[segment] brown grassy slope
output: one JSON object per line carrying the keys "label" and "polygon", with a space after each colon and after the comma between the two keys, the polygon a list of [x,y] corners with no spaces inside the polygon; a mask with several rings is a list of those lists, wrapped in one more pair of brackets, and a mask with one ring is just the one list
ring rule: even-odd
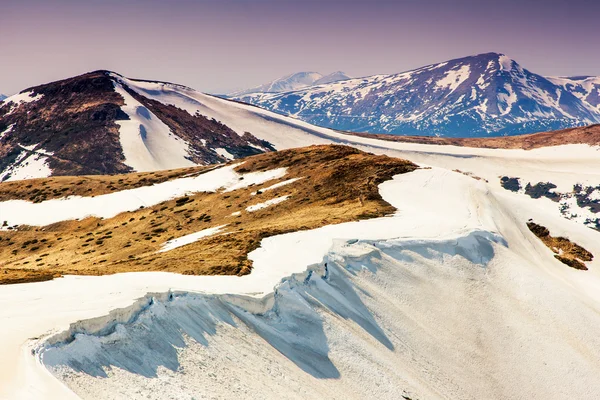
{"label": "brown grassy slope", "polygon": [[[21,227],[17,230],[0,232],[0,283],[11,283],[49,279],[66,274],[96,275],[130,271],[168,271],[186,274],[248,274],[252,268],[246,254],[259,246],[261,239],[282,233],[315,228],[326,225],[382,216],[393,212],[394,208],[382,199],[378,191],[378,184],[398,174],[412,171],[418,167],[408,161],[365,153],[349,147],[329,145],[287,150],[250,157],[236,169],[242,173],[287,167],[289,171],[285,177],[257,186],[225,193],[201,193],[132,212],[127,212],[110,219],[87,218],[81,221],[66,221],[41,228]],[[228,224],[222,233],[164,253],[157,252],[167,240],[223,224]],[[290,197],[287,201],[252,213],[244,211],[247,206],[285,195]],[[251,192],[294,177],[303,178],[289,185],[252,196]],[[231,214],[238,211],[242,212],[238,217]]]}
{"label": "brown grassy slope", "polygon": [[388,141],[412,143],[442,145],[449,145],[465,147],[484,148],[519,149],[529,150],[537,148],[569,144],[577,144],[600,145],[600,124],[583,127],[572,128],[556,131],[545,132],[523,135],[502,137],[486,138],[447,138],[427,136],[398,136],[382,134],[375,134],[342,132],[351,135],[379,139]]}
{"label": "brown grassy slope", "polygon": [[0,182],[0,201],[13,200],[24,200],[38,202],[75,195],[82,196],[94,196],[129,189],[156,184],[180,177],[197,174],[213,169],[216,166],[198,166],[165,171],[146,172],[110,175],[60,176],[33,179],[22,181]]}
{"label": "brown grassy slope", "polygon": [[586,249],[564,237],[555,237],[551,236],[549,230],[543,226],[542,226],[530,221],[527,225],[531,232],[535,234],[543,243],[555,253],[555,258],[565,264],[573,268],[581,270],[588,270],[588,269],[584,262],[591,261],[593,260],[593,254],[586,250]]}

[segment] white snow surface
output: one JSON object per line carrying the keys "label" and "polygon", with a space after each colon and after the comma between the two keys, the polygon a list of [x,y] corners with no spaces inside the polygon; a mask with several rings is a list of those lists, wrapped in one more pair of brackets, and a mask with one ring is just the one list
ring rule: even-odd
{"label": "white snow surface", "polygon": [[121,108],[131,119],[115,121],[119,126],[119,137],[125,159],[124,163],[139,172],[180,168],[194,166],[193,162],[189,160],[189,143],[175,135],[170,131],[169,127],[144,106],[132,97],[123,87],[120,82],[115,82],[115,91],[122,96],[125,102]]}
{"label": "white snow surface", "polygon": [[226,149],[222,148],[218,148],[214,149],[216,153],[225,158],[229,160],[233,160],[235,157],[229,152]]}
{"label": "white snow surface", "polygon": [[57,222],[88,217],[110,218],[122,212],[137,210],[141,207],[147,207],[192,193],[203,192],[212,192],[222,189],[229,191],[235,190],[255,184],[259,184],[285,176],[286,168],[241,174],[236,173],[234,169],[238,164],[216,168],[193,177],[180,178],[153,185],[120,191],[92,197],[72,196],[35,203],[22,200],[11,200],[0,202],[0,221],[7,221],[9,226],[22,225],[43,226]]}
{"label": "white snow surface", "polygon": [[167,241],[162,247],[159,252],[164,252],[172,250],[195,242],[203,238],[211,236],[222,231],[227,225],[221,225],[214,227],[208,228],[200,231]]}
{"label": "white snow surface", "polygon": [[250,206],[246,207],[246,211],[249,212],[253,212],[267,208],[281,203],[289,199],[291,197],[286,195],[287,196],[283,196],[271,199],[261,203],[254,204]]}

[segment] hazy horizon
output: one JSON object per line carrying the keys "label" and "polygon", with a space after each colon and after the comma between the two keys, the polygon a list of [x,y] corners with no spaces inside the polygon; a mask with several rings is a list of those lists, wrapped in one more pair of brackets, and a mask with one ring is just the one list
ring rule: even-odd
{"label": "hazy horizon", "polygon": [[481,53],[496,52],[507,54],[533,72],[548,76],[600,75],[600,54],[592,52],[600,29],[595,21],[600,5],[581,0],[517,1],[489,4],[472,0],[462,0],[451,3],[441,0],[415,1],[391,1],[387,0],[359,1],[226,0],[126,1],[107,0],[102,2],[24,0],[0,5],[0,42],[2,65],[0,92],[9,95],[29,87],[99,69],[108,69],[130,77],[170,81],[187,85],[204,92],[223,93],[255,86],[297,71],[314,71],[326,74],[339,70],[355,77],[406,71],[429,64]]}

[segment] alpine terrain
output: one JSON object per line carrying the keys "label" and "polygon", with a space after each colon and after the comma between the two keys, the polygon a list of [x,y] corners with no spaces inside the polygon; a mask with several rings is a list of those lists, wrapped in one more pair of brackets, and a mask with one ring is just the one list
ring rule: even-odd
{"label": "alpine terrain", "polygon": [[378,75],[352,79],[280,93],[261,93],[237,94],[236,99],[253,104],[321,126],[340,130],[401,135],[430,135],[450,137],[478,137],[512,135],[567,128],[600,122],[600,96],[598,78],[547,78],[529,71],[505,55],[496,53],[488,53],[448,61],[393,75]]}
{"label": "alpine terrain", "polygon": [[154,99],[157,94],[166,92],[185,103],[200,105],[205,96],[181,85],[131,80],[109,71],[98,71],[28,89],[5,99],[0,104],[0,181],[59,175],[110,174],[134,171],[150,171],[214,163],[273,150],[270,144],[257,138],[247,131],[234,131],[228,126],[190,110],[186,110]]}
{"label": "alpine terrain", "polygon": [[2,399],[326,398],[331,399],[536,399],[593,398],[600,390],[600,291],[600,124],[510,137],[456,138],[380,135],[335,131],[244,103],[211,96],[177,84],[129,79],[109,71],[99,71],[23,91],[1,103],[3,181],[0,185],[0,393]]}

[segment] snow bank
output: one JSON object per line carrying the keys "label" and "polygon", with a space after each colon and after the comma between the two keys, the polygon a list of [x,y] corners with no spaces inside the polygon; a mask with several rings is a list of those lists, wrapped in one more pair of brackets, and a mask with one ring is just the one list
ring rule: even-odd
{"label": "snow bank", "polygon": [[203,192],[214,192],[221,189],[232,191],[255,184],[261,184],[270,180],[283,177],[286,172],[285,167],[267,171],[239,174],[234,171],[237,164],[213,169],[197,176],[176,179],[154,185],[121,191],[93,197],[70,196],[66,198],[54,199],[38,203],[21,200],[12,200],[0,202],[0,221],[7,221],[9,226],[22,225],[43,226],[64,220],[79,219],[92,216],[103,218],[110,218],[122,212],[137,210],[141,207],[147,207],[192,193]]}

